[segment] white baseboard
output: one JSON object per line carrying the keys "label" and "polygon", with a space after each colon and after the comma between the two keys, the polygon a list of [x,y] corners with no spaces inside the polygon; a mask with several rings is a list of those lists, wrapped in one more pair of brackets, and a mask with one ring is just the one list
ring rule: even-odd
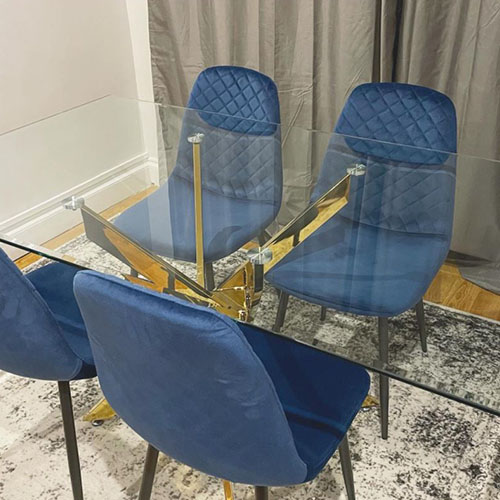
{"label": "white baseboard", "polygon": [[[0,223],[0,232],[21,242],[34,243],[40,245],[82,222],[80,211],[67,210],[63,206],[63,200],[72,196],[83,197],[87,205],[95,211],[99,212],[148,187],[155,182],[154,167],[157,163],[154,158],[149,158],[148,153],[143,153],[100,174],[46,201]],[[5,249],[11,258],[17,258],[26,252],[6,246]]]}

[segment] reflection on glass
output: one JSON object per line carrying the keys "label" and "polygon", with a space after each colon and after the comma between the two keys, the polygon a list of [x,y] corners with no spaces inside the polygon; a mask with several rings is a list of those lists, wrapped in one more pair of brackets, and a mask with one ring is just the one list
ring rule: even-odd
{"label": "reflection on glass", "polygon": [[[204,133],[201,153],[204,251],[205,263],[213,263],[214,289],[206,298],[216,304],[227,296],[228,304],[247,304],[255,323],[271,329],[275,325],[278,302],[275,286],[295,296],[289,301],[282,333],[374,368],[380,353],[376,316],[389,317],[389,362],[384,369],[404,379],[496,411],[500,409],[498,324],[435,305],[439,303],[464,311],[464,287],[474,286],[461,278],[454,261],[446,260],[449,250],[486,259],[495,258],[489,249],[499,244],[499,235],[489,222],[495,211],[479,193],[495,188],[487,183],[490,174],[499,171],[498,162],[450,153],[442,149],[430,149],[357,137],[349,134],[314,131],[293,127],[285,130],[274,120],[257,120],[109,97],[0,137],[0,158],[7,163],[15,156],[15,168],[33,177],[40,168],[50,185],[24,183],[0,186],[0,198],[10,203],[0,222],[1,241],[100,271],[154,282],[152,276],[131,276],[131,264],[99,247],[84,230],[81,211],[63,209],[63,201],[73,196],[84,199],[86,205],[130,239],[192,281],[196,282],[192,144],[186,138],[195,133]],[[336,213],[303,239],[300,233],[318,214],[310,206],[347,176],[349,188]],[[274,238],[290,238],[287,253],[270,267],[268,260],[259,268],[248,264],[247,250],[272,248]],[[417,318],[413,307],[424,293],[428,352],[422,353]],[[471,205],[480,204],[483,215],[470,223]],[[185,283],[177,279],[175,289],[180,295],[190,293]],[[492,317],[499,312],[493,307],[480,309],[479,315]],[[329,307],[325,320],[321,321],[320,305]],[[168,272],[161,271],[168,288]]]}

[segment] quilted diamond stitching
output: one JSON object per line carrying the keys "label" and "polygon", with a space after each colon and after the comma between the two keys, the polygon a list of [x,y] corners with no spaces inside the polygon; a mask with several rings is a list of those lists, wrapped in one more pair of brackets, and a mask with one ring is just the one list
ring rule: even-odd
{"label": "quilted diamond stitching", "polygon": [[356,221],[387,229],[409,232],[448,235],[451,230],[453,211],[455,176],[453,171],[437,167],[426,167],[407,164],[380,163],[378,159],[368,158],[366,176],[353,179],[351,186],[350,203],[344,210],[343,214]]}
{"label": "quilted diamond stitching", "polygon": [[[345,143],[367,166],[366,175],[351,179],[350,203],[342,210],[343,215],[357,221],[386,229],[409,232],[450,235],[452,226],[455,182],[455,157],[446,153],[420,149],[411,146],[434,148],[443,151],[456,151],[456,119],[453,105],[449,99],[434,90],[410,85],[381,83],[361,85],[354,90],[344,108],[336,128],[336,132],[391,143],[381,143],[345,136]],[[329,185],[329,179],[337,179],[345,170],[346,161],[350,159],[343,144],[339,144],[339,135],[331,138],[315,193],[315,197]]]}
{"label": "quilted diamond stitching", "polygon": [[[279,122],[279,105],[275,84],[267,77],[257,72],[243,68],[225,66],[221,67],[209,68],[200,74],[193,87],[188,106],[198,111],[185,111],[176,167],[173,174],[192,181],[192,149],[186,138],[196,132],[205,132],[205,138],[202,144],[202,181],[204,188],[233,198],[270,202],[279,207],[281,200],[282,180],[280,135]],[[215,115],[211,112],[224,113]]]}
{"label": "quilted diamond stitching", "polygon": [[[377,144],[355,139],[349,140],[351,147],[356,151],[398,161],[405,161],[417,163],[440,164],[446,159],[446,155],[437,153],[436,151],[456,152],[456,127],[451,126],[456,120],[453,104],[446,96],[434,90],[412,85],[403,84],[381,83],[361,85],[354,90],[344,108],[335,130],[337,133],[388,142],[393,144]],[[402,148],[400,144],[421,148],[426,148],[434,151],[426,151],[422,149]]]}
{"label": "quilted diamond stitching", "polygon": [[[201,114],[202,118],[211,125],[228,130],[246,133],[267,134],[271,135],[276,129],[276,125],[279,121],[279,105],[276,87],[270,78],[258,72],[244,68],[229,66],[222,66],[205,69],[198,77],[193,87],[188,104],[189,108],[197,109],[206,112]],[[234,118],[247,118],[248,122],[242,122]],[[268,123],[250,123],[250,119]],[[243,130],[238,129],[240,125],[244,126]],[[220,115],[214,115],[210,113],[217,113]]]}

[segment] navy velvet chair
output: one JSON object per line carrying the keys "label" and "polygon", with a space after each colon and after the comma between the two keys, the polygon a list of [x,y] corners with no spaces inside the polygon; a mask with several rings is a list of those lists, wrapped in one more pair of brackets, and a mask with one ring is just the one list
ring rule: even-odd
{"label": "navy velvet chair", "polygon": [[311,480],[321,471],[338,446],[349,499],[355,498],[346,433],[369,389],[369,375],[361,367],[283,337],[269,333],[250,325],[238,323],[210,309],[193,305],[172,296],[155,292],[112,277],[85,270],[75,277],[75,294],[87,327],[103,392],[118,415],[149,443],[140,499],[149,499],[159,450],[196,469],[229,481],[256,485],[257,499],[267,498],[267,486],[297,484]]}
{"label": "navy velvet chair", "polygon": [[204,138],[201,145],[204,255],[208,288],[214,287],[212,263],[234,252],[253,238],[262,237],[265,229],[275,218],[281,205],[282,177],[279,100],[276,86],[270,78],[256,71],[237,66],[215,66],[202,71],[194,83],[183,119],[176,165],[166,183],[151,195],[120,215],[115,222],[116,226],[151,251],[165,257],[191,262],[196,262],[192,145],[187,138],[196,133],[204,133]]}
{"label": "navy velvet chair", "polygon": [[31,378],[57,381],[58,385],[73,494],[74,500],[83,500],[81,477],[69,381],[94,377],[96,373],[90,346],[83,321],[73,293],[73,280],[78,268],[58,263],[49,264],[24,276],[1,248],[0,250],[0,369],[18,375]]}
{"label": "navy velvet chair", "polygon": [[[448,153],[456,151],[456,118],[454,106],[448,97],[430,88],[398,83],[375,83],[358,86],[349,96],[334,131],[347,137],[332,135],[312,198],[313,202],[345,175],[347,168],[355,164],[365,165],[365,174],[351,177],[349,203],[334,217],[302,244],[298,246],[266,275],[267,281],[282,291],[274,329],[281,331],[290,294],[321,306],[321,320],[325,319],[326,308],[352,313],[378,317],[380,365],[388,362],[388,319],[415,306],[423,351],[427,350],[422,298],[446,257],[450,244],[452,229],[455,183],[455,156]],[[381,424],[383,437],[387,438],[389,389],[387,376],[380,376]]]}

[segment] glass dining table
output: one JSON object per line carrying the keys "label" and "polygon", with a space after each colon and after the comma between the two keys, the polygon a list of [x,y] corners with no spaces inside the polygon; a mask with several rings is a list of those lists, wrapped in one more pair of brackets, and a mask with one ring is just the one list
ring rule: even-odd
{"label": "glass dining table", "polygon": [[[3,175],[0,190],[0,243],[26,272],[53,260],[117,276],[134,283],[214,309],[238,321],[251,322],[263,328],[359,364],[382,377],[401,381],[500,416],[500,296],[467,279],[467,271],[495,261],[500,244],[500,229],[497,216],[500,162],[442,151],[284,125],[197,110],[108,96],[37,122],[0,136],[0,159]],[[107,416],[102,404],[88,415],[94,421]],[[368,405],[380,402],[377,384]]]}

